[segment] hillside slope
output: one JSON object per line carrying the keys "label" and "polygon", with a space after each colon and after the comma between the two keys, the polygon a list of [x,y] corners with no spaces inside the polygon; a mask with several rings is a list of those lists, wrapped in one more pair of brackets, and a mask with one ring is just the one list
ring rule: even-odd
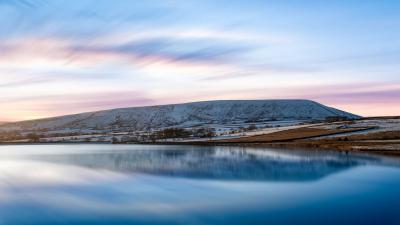
{"label": "hillside slope", "polygon": [[123,129],[138,130],[155,129],[173,126],[189,126],[216,123],[222,124],[229,123],[236,121],[255,121],[278,120],[312,120],[323,119],[334,116],[339,116],[349,118],[359,118],[359,116],[326,106],[310,100],[219,100],[217,101],[210,101],[154,106],[125,108],[86,113],[36,120],[11,123],[0,126],[0,130],[36,130],[45,129],[50,130],[73,129],[92,129],[99,130],[106,129],[125,130]]}

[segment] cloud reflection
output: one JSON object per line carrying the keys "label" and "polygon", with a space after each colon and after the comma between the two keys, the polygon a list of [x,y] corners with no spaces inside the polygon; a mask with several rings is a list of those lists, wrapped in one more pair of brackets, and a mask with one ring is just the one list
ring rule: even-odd
{"label": "cloud reflection", "polygon": [[[370,191],[377,194],[376,189],[356,182],[349,185],[349,181],[370,180],[377,177],[381,178],[384,171],[385,184],[398,186],[398,181],[392,177],[398,177],[398,172],[395,168],[383,167],[382,171],[374,171],[375,165],[398,165],[398,160],[338,153],[295,151],[291,150],[249,149],[222,147],[156,146],[140,145],[16,145],[0,147],[0,218],[7,224],[55,224],[59,223],[126,224],[175,224],[200,222],[205,223],[217,223],[221,216],[248,215],[256,209],[262,209],[262,215],[256,215],[257,219],[275,218],[273,212],[278,209],[288,213],[298,213],[300,203],[305,204],[318,200],[323,201],[331,193],[337,193],[338,187],[345,188],[346,200],[351,193],[360,196],[360,192]],[[200,218],[196,215],[208,215],[208,218]],[[295,212],[286,210],[293,208]]]}

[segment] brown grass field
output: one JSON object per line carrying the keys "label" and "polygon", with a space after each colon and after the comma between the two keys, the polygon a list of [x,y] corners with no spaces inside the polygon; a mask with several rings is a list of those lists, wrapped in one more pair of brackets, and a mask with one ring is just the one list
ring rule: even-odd
{"label": "brown grass field", "polygon": [[[326,149],[332,150],[365,152],[382,154],[400,156],[400,131],[388,131],[363,134],[355,134],[351,135],[351,132],[366,130],[372,127],[365,127],[363,128],[335,129],[307,128],[300,128],[272,133],[263,135],[259,135],[248,137],[244,137],[232,139],[215,141],[212,143],[229,144],[234,144],[274,147],[297,148]],[[350,133],[344,137],[329,138],[324,136],[335,134],[345,134]],[[320,139],[310,139],[310,138],[320,137]]]}
{"label": "brown grass field", "polygon": [[318,137],[322,137],[327,135],[347,133],[369,129],[371,128],[359,128],[337,129],[327,129],[315,128],[303,127],[305,128],[300,128],[288,130],[281,131],[268,134],[252,136],[248,137],[242,137],[233,139],[223,140],[219,140],[215,142],[219,142],[228,143],[226,142],[235,143],[265,143],[272,142],[291,141],[308,138]]}

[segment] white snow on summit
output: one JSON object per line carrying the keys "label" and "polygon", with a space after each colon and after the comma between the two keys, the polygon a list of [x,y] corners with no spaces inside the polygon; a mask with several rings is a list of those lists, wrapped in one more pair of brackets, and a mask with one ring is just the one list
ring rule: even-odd
{"label": "white snow on summit", "polygon": [[0,130],[41,130],[84,129],[103,130],[108,129],[125,131],[128,130],[136,130],[157,129],[175,126],[188,127],[207,124],[231,124],[237,122],[258,122],[276,120],[318,120],[325,119],[329,117],[343,117],[351,119],[360,118],[358,116],[308,100],[219,100],[217,101],[210,101],[154,106],[125,108],[78,114],[37,120],[19,122],[7,124],[0,126]]}

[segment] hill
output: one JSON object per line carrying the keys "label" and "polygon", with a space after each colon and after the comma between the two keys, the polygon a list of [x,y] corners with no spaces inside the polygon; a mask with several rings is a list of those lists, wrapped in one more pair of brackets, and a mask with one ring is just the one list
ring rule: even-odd
{"label": "hill", "polygon": [[125,108],[108,110],[56,117],[43,119],[10,123],[0,126],[1,131],[65,130],[80,130],[84,129],[95,130],[104,130],[125,131],[129,130],[142,131],[152,129],[159,129],[167,127],[184,127],[201,126],[207,124],[234,124],[248,122],[279,121],[304,120],[322,120],[331,117],[342,117],[350,119],[360,118],[359,116],[326,106],[316,102],[308,100],[219,100],[217,101],[208,101],[178,104]]}

